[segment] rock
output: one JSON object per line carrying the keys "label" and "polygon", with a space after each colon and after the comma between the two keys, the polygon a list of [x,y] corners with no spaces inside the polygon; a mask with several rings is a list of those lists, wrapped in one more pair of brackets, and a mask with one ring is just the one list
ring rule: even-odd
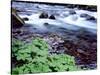
{"label": "rock", "polygon": [[55,16],[53,15],[52,15],[48,18],[51,19],[55,20]]}
{"label": "rock", "polygon": [[26,17],[22,19],[25,21],[27,21],[30,20]]}
{"label": "rock", "polygon": [[39,16],[39,18],[48,18],[48,14],[44,12],[40,14],[42,15]]}
{"label": "rock", "polygon": [[88,16],[86,19],[87,20],[91,20],[89,21],[93,20],[91,21],[96,21],[96,18],[92,16]]}
{"label": "rock", "polygon": [[73,10],[71,10],[70,9],[69,14],[73,15],[77,13]]}
{"label": "rock", "polygon": [[98,20],[96,18],[90,15],[86,14],[82,14],[79,16],[87,19],[85,20],[94,21],[96,22]]}
{"label": "rock", "polygon": [[86,17],[90,15],[84,13],[79,15],[81,16],[79,17]]}
{"label": "rock", "polygon": [[16,12],[16,10],[12,8],[11,19],[12,20],[11,24],[13,28],[17,28],[22,27],[25,23],[18,15]]}
{"label": "rock", "polygon": [[48,23],[44,23],[45,26],[48,26],[50,24]]}
{"label": "rock", "polygon": [[17,12],[21,12],[21,10],[17,9],[16,10]]}
{"label": "rock", "polygon": [[61,17],[68,17],[70,15],[68,14],[64,13],[66,14],[61,15]]}

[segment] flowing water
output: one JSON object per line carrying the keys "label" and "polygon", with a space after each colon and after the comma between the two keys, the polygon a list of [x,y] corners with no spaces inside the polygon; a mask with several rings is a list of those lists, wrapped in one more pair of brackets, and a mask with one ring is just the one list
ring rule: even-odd
{"label": "flowing water", "polygon": [[[27,24],[29,24],[36,28],[38,30],[48,31],[48,30],[50,31],[51,29],[49,28],[47,27],[49,26],[50,27],[51,24],[51,28],[54,26],[55,28],[55,26],[58,27],[54,29],[56,30],[56,29],[61,27],[62,28],[74,30],[77,30],[81,28],[81,29],[84,28],[88,31],[95,33],[96,33],[97,27],[96,29],[97,25],[96,22],[92,21],[94,20],[89,21],[91,20],[86,20],[86,17],[80,17],[81,14],[87,14],[96,18],[97,18],[97,12],[92,12],[84,10],[79,10],[74,8],[74,9],[65,8],[64,6],[58,6],[56,5],[54,6],[42,4],[35,4],[29,3],[31,4],[25,3],[18,3],[14,2],[12,6],[16,8],[21,11],[23,11],[18,13],[21,18],[25,18],[26,16],[29,20],[24,22]],[[56,18],[55,20],[49,19],[40,19],[39,17],[42,12],[45,12],[49,14],[47,15],[49,15],[53,14]],[[73,10],[77,13],[75,14],[69,14],[70,10]],[[45,23],[47,23],[50,25],[47,25],[46,27]]]}

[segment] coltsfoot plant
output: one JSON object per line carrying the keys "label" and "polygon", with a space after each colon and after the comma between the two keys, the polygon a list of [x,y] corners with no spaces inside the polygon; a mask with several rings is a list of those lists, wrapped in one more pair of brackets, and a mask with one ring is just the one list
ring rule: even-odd
{"label": "coltsfoot plant", "polygon": [[[17,60],[15,62],[19,64],[15,64],[13,68],[12,66],[12,74],[24,74],[35,73],[48,72],[52,72],[67,71],[72,71],[79,70],[79,69],[75,64],[75,62],[74,57],[66,54],[58,54],[60,55],[55,54],[49,55],[48,49],[49,45],[44,40],[40,38],[37,38],[33,39],[31,43],[25,43],[19,40],[15,39],[12,40],[12,60],[13,58]],[[14,64],[13,61],[12,64]],[[23,63],[20,62],[25,62]]]}

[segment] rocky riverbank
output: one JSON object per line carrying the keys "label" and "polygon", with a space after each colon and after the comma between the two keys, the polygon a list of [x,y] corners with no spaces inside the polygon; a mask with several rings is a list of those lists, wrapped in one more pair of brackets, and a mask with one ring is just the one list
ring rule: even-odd
{"label": "rocky riverbank", "polygon": [[[80,66],[82,66],[83,69],[95,69],[97,65],[96,66],[97,56],[97,42],[96,37],[97,39],[96,35],[91,34],[93,35],[90,34],[92,33],[87,33],[84,31],[79,33],[79,32],[76,33],[77,35],[66,34],[66,36],[62,36],[56,33],[46,33],[42,34],[34,33],[34,32],[32,33],[22,28],[18,29],[14,29],[12,33],[12,37],[15,38],[16,38],[23,41],[27,43],[31,42],[32,39],[38,37],[39,37],[45,40],[49,45],[49,51],[50,55],[53,54],[60,54],[65,53],[63,54],[68,54],[75,57],[76,59],[76,64]],[[73,34],[75,33],[74,31]]]}

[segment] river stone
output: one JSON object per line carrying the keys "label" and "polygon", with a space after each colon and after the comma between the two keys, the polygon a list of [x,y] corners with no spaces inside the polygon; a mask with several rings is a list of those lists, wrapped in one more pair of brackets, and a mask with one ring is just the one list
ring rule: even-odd
{"label": "river stone", "polygon": [[48,18],[51,19],[55,20],[55,16],[53,15],[52,15]]}
{"label": "river stone", "polygon": [[69,14],[73,15],[77,13],[73,10],[71,10],[70,9]]}
{"label": "river stone", "polygon": [[79,16],[87,19],[85,20],[91,21],[95,21],[96,22],[97,21],[96,18],[90,15],[86,14],[82,14]]}
{"label": "river stone", "polygon": [[48,18],[48,14],[44,12],[40,14],[39,18]]}
{"label": "river stone", "polygon": [[22,19],[25,21],[27,21],[30,20],[26,17]]}
{"label": "river stone", "polygon": [[51,25],[48,23],[44,23],[45,26]]}
{"label": "river stone", "polygon": [[84,13],[79,15],[81,16],[79,17],[86,17],[90,15]]}
{"label": "river stone", "polygon": [[92,20],[96,21],[96,18],[92,16],[89,16],[85,19],[88,20]]}

